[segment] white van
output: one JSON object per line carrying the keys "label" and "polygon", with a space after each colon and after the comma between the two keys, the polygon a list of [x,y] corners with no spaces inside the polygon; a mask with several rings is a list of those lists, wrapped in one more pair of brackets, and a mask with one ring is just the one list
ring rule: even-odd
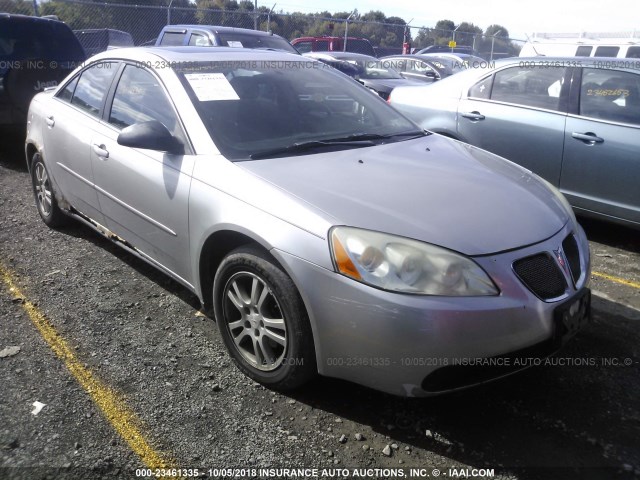
{"label": "white van", "polygon": [[617,35],[592,33],[570,34],[537,33],[530,37],[521,50],[520,57],[546,56],[563,57],[604,57],[627,58],[640,58],[640,32],[625,32]]}

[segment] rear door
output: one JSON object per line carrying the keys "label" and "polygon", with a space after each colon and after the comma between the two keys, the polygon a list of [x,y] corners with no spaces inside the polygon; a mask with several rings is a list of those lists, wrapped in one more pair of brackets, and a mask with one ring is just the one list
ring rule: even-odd
{"label": "rear door", "polygon": [[640,222],[640,73],[599,68],[585,68],[578,71],[574,83],[576,87],[572,92],[571,114],[567,117],[564,156],[560,185],[561,189],[573,205],[579,208],[605,215]]}
{"label": "rear door", "polygon": [[93,171],[90,159],[90,141],[99,125],[99,120],[102,114],[105,99],[115,73],[119,66],[119,62],[100,62],[84,70],[67,84],[48,105],[51,109],[45,112],[46,127],[43,133],[45,150],[44,157],[56,182],[60,187],[65,197],[76,209],[99,223],[105,224],[99,209],[93,176]]}
{"label": "rear door", "polygon": [[543,68],[517,65],[505,68],[481,79],[464,93],[458,107],[457,132],[462,140],[497,154],[523,166],[557,186],[560,178],[568,95],[568,68],[563,67]]}

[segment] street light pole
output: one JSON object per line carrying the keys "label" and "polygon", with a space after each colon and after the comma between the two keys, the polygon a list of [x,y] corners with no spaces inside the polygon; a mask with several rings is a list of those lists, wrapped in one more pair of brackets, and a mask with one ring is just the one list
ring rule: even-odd
{"label": "street light pole", "polygon": [[[455,44],[455,36],[456,32],[461,25],[460,23],[453,31],[452,36],[452,40]],[[453,53],[454,51],[454,47],[451,47],[451,52]]]}
{"label": "street light pole", "polygon": [[351,18],[352,18],[356,11],[355,9],[349,16],[346,20],[345,29],[344,39],[343,50],[345,52],[347,51],[347,47],[348,27],[348,23]]}
{"label": "street light pole", "polygon": [[167,25],[171,25],[171,7],[174,0],[170,0],[168,7],[167,14]]}
{"label": "street light pole", "polygon": [[492,44],[491,48],[490,61],[493,61],[495,37],[503,32],[503,30],[499,30],[497,33],[496,31],[492,37]]}
{"label": "street light pole", "polygon": [[274,3],[273,7],[271,9],[268,13],[267,24],[267,32],[271,32],[270,25],[270,18],[271,14],[275,8],[276,5],[278,5]]}

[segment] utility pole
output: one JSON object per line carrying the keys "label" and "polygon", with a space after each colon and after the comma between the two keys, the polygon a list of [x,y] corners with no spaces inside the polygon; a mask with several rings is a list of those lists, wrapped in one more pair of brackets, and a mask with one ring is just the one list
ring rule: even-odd
{"label": "utility pole", "polygon": [[493,61],[495,37],[503,32],[503,30],[499,30],[497,33],[496,31],[492,37],[491,52],[490,57],[490,61]]}
{"label": "utility pole", "polygon": [[254,15],[254,30],[258,30],[258,0],[255,0]]}
{"label": "utility pole", "polygon": [[345,26],[344,43],[343,47],[343,51],[347,52],[347,48],[348,28],[348,23],[351,18],[352,18],[356,11],[355,9],[349,16],[346,20]]}
{"label": "utility pole", "polygon": [[171,7],[174,0],[170,0],[168,7],[167,14],[167,25],[171,25]]}

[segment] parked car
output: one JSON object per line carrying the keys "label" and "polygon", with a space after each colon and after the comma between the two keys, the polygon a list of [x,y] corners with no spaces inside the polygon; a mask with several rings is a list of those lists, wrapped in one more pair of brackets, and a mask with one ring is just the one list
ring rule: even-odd
{"label": "parked car", "polygon": [[348,52],[331,52],[329,53],[306,53],[305,56],[318,60],[341,71],[375,92],[381,97],[386,100],[393,89],[394,88],[401,85],[412,85],[418,83],[414,80],[406,79],[393,69],[387,67],[383,62],[376,58],[371,56]]}
{"label": "parked car", "polygon": [[369,40],[364,38],[348,37],[347,40],[346,50],[344,44],[344,37],[330,36],[324,36],[320,37],[302,37],[294,39],[291,42],[300,53],[319,52],[340,52],[345,51],[367,55],[376,57],[375,51],[373,46]]}
{"label": "parked car", "polygon": [[478,56],[460,53],[448,53],[445,52],[441,53],[427,53],[422,55],[430,59],[436,59],[441,62],[447,59],[452,61],[453,63],[452,69],[481,68],[489,66],[490,62]]}
{"label": "parked car", "polygon": [[[221,336],[237,366],[251,378],[278,390],[298,387],[317,373],[349,380],[394,394],[418,396],[444,392],[487,381],[525,367],[528,363],[508,364],[511,357],[541,358],[554,352],[589,319],[589,244],[564,197],[537,176],[488,152],[426,132],[346,76],[311,59],[279,52],[241,48],[126,48],[97,55],[56,89],[37,95],[31,105],[26,154],[38,211],[46,225],[58,226],[72,216],[182,283],[199,297],[207,311],[213,310]],[[484,359],[499,367],[478,369],[464,363],[469,359]]]}
{"label": "parked car", "polygon": [[155,46],[221,46],[239,48],[264,49],[280,50],[296,54],[300,53],[285,39],[272,33],[248,29],[221,26],[199,25],[168,25],[163,28],[155,42]]}
{"label": "parked car", "polygon": [[80,42],[87,56],[88,57],[109,49],[134,46],[134,42],[132,36],[128,32],[112,29],[103,28],[105,29],[96,29],[74,30],[74,33]]}
{"label": "parked car", "polygon": [[29,104],[34,95],[45,88],[55,86],[85,59],[85,54],[80,44],[69,27],[62,22],[52,19],[0,13],[0,127],[19,131],[24,135]]}
{"label": "parked car", "polygon": [[640,196],[637,181],[640,176],[640,71],[627,62],[613,59],[544,58],[519,58],[497,61],[494,69],[473,69],[437,83],[433,89],[404,87],[394,90],[389,102],[424,128],[455,138],[490,151],[513,161],[538,174],[560,189],[579,213],[638,227],[640,223]]}
{"label": "parked car", "polygon": [[446,45],[432,45],[425,48],[421,49],[416,52],[418,54],[445,53],[458,53],[462,54],[475,55],[475,52],[472,47],[468,46],[462,46],[450,47]]}
{"label": "parked car", "polygon": [[399,72],[404,78],[422,82],[432,83],[436,81],[454,74],[463,70],[462,65],[456,65],[453,60],[436,59],[427,57],[423,55],[394,55],[381,58],[382,64]]}
{"label": "parked car", "polygon": [[572,37],[565,34],[542,33],[536,34],[525,43],[520,52],[521,57],[545,56],[582,57],[611,57],[640,59],[640,35],[635,32],[629,32],[630,35],[621,35],[583,32]]}

